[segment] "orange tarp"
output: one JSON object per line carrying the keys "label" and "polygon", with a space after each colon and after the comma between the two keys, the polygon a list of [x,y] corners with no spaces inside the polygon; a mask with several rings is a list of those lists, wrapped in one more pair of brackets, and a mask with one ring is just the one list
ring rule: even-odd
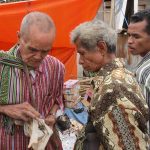
{"label": "orange tarp", "polygon": [[77,76],[76,52],[74,48],[70,43],[69,35],[72,29],[77,25],[85,21],[86,21],[90,20],[94,18],[100,5],[102,0],[35,0],[29,1],[30,0],[26,1],[18,2],[14,3],[10,3],[0,4],[0,49],[7,50],[14,45],[17,41],[17,36],[16,34],[19,29],[20,24],[22,19],[24,15],[30,12],[35,10],[45,12],[50,15],[53,19],[55,23],[57,29],[57,33],[55,42],[51,51],[50,54],[57,57],[59,59],[65,64],[66,70],[65,80],[71,78],[76,78]]}

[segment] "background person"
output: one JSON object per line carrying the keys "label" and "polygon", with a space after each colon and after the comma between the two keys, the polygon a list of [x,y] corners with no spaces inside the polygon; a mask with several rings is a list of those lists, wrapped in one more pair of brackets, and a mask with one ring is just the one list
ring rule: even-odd
{"label": "background person", "polygon": [[[130,52],[134,55],[139,55],[144,58],[140,61],[136,68],[135,75],[136,73],[136,78],[143,91],[147,103],[150,108],[150,10],[144,10],[139,12],[138,12],[131,16],[130,23],[128,27],[128,36],[129,34],[128,41],[128,48]],[[149,122],[148,126],[149,130],[149,135],[150,133],[150,122]],[[149,119],[150,120],[150,116]]]}

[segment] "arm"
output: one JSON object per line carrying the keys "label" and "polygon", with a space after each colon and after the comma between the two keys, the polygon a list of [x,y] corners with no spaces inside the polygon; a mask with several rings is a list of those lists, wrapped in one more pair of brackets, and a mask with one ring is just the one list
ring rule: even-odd
{"label": "arm", "polygon": [[[9,116],[11,118],[24,121],[29,121],[31,119],[39,117],[40,115],[29,103],[25,102],[26,103],[18,104],[10,104],[12,105],[4,104],[0,105],[0,114],[3,114]],[[0,63],[0,74],[1,76],[1,72],[2,66]],[[1,81],[0,79],[0,83],[1,85]]]}
{"label": "arm", "polygon": [[3,114],[4,113],[4,109],[2,105],[0,105],[0,114]]}
{"label": "arm", "polygon": [[57,104],[54,104],[49,114],[45,119],[46,124],[52,128],[52,130],[56,122],[56,113],[59,107]]}
{"label": "arm", "polygon": [[29,103],[25,102],[21,104],[9,105],[0,105],[0,114],[4,114],[10,117],[11,118],[18,120],[24,121],[26,122],[32,120],[30,119],[34,119],[40,116],[40,115]]}
{"label": "arm", "polygon": [[56,113],[59,108],[58,104],[54,104],[50,112],[50,114],[56,115]]}
{"label": "arm", "polygon": [[[91,109],[91,117],[97,133],[103,144],[104,148],[113,147],[115,148],[113,149],[119,149],[116,147],[119,147],[118,142],[123,144],[121,145],[123,145],[127,146],[123,139],[126,139],[126,136],[129,143],[131,142],[135,144],[136,146],[140,146],[136,144],[139,139],[139,143],[144,143],[143,148],[146,142],[145,140],[140,138],[144,135],[144,133],[139,127],[138,121],[135,117],[137,113],[140,114],[141,119],[146,120],[147,109],[143,103],[142,103],[140,94],[137,91],[136,86],[137,85],[132,82],[130,77],[130,82],[126,84],[126,80],[117,82],[117,81],[113,82],[112,80],[107,80],[110,81],[109,85],[108,82],[102,86],[102,90],[97,92],[94,100],[95,101],[94,106],[92,111]],[[138,133],[139,137],[135,135]],[[138,147],[134,148],[137,149]],[[131,84],[130,86],[128,85]]]}
{"label": "arm", "polygon": [[56,114],[57,110],[61,108],[62,110],[63,106],[63,89],[64,73],[64,66],[61,64],[59,64],[59,67],[62,67],[56,70],[60,70],[57,80],[57,88],[56,88],[57,90],[55,94],[54,104],[51,109],[49,114],[46,118],[45,120],[46,124],[48,124],[52,129],[56,121]]}

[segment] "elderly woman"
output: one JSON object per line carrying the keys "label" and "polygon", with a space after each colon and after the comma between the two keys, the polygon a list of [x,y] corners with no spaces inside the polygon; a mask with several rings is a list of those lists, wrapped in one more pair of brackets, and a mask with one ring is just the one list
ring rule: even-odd
{"label": "elderly woman", "polygon": [[88,124],[83,129],[79,135],[74,148],[76,150],[96,150],[100,149],[109,150],[146,150],[148,147],[148,140],[146,124],[149,116],[148,107],[146,104],[140,89],[132,73],[125,69],[123,59],[115,58],[116,44],[116,33],[109,27],[104,23],[100,21],[92,21],[83,23],[74,29],[71,34],[71,41],[75,44],[77,51],[80,55],[79,62],[85,70],[90,72],[89,75],[93,76],[91,84],[93,88],[92,89],[92,98],[89,110],[89,114],[90,116]]}

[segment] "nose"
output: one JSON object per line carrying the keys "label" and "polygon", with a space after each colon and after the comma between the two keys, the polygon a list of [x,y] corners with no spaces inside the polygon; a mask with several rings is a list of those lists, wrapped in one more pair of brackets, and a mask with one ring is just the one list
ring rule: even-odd
{"label": "nose", "polygon": [[134,43],[133,42],[133,38],[134,37],[130,36],[128,38],[128,44]]}
{"label": "nose", "polygon": [[42,53],[41,52],[37,52],[34,57],[36,60],[41,60],[42,58]]}

